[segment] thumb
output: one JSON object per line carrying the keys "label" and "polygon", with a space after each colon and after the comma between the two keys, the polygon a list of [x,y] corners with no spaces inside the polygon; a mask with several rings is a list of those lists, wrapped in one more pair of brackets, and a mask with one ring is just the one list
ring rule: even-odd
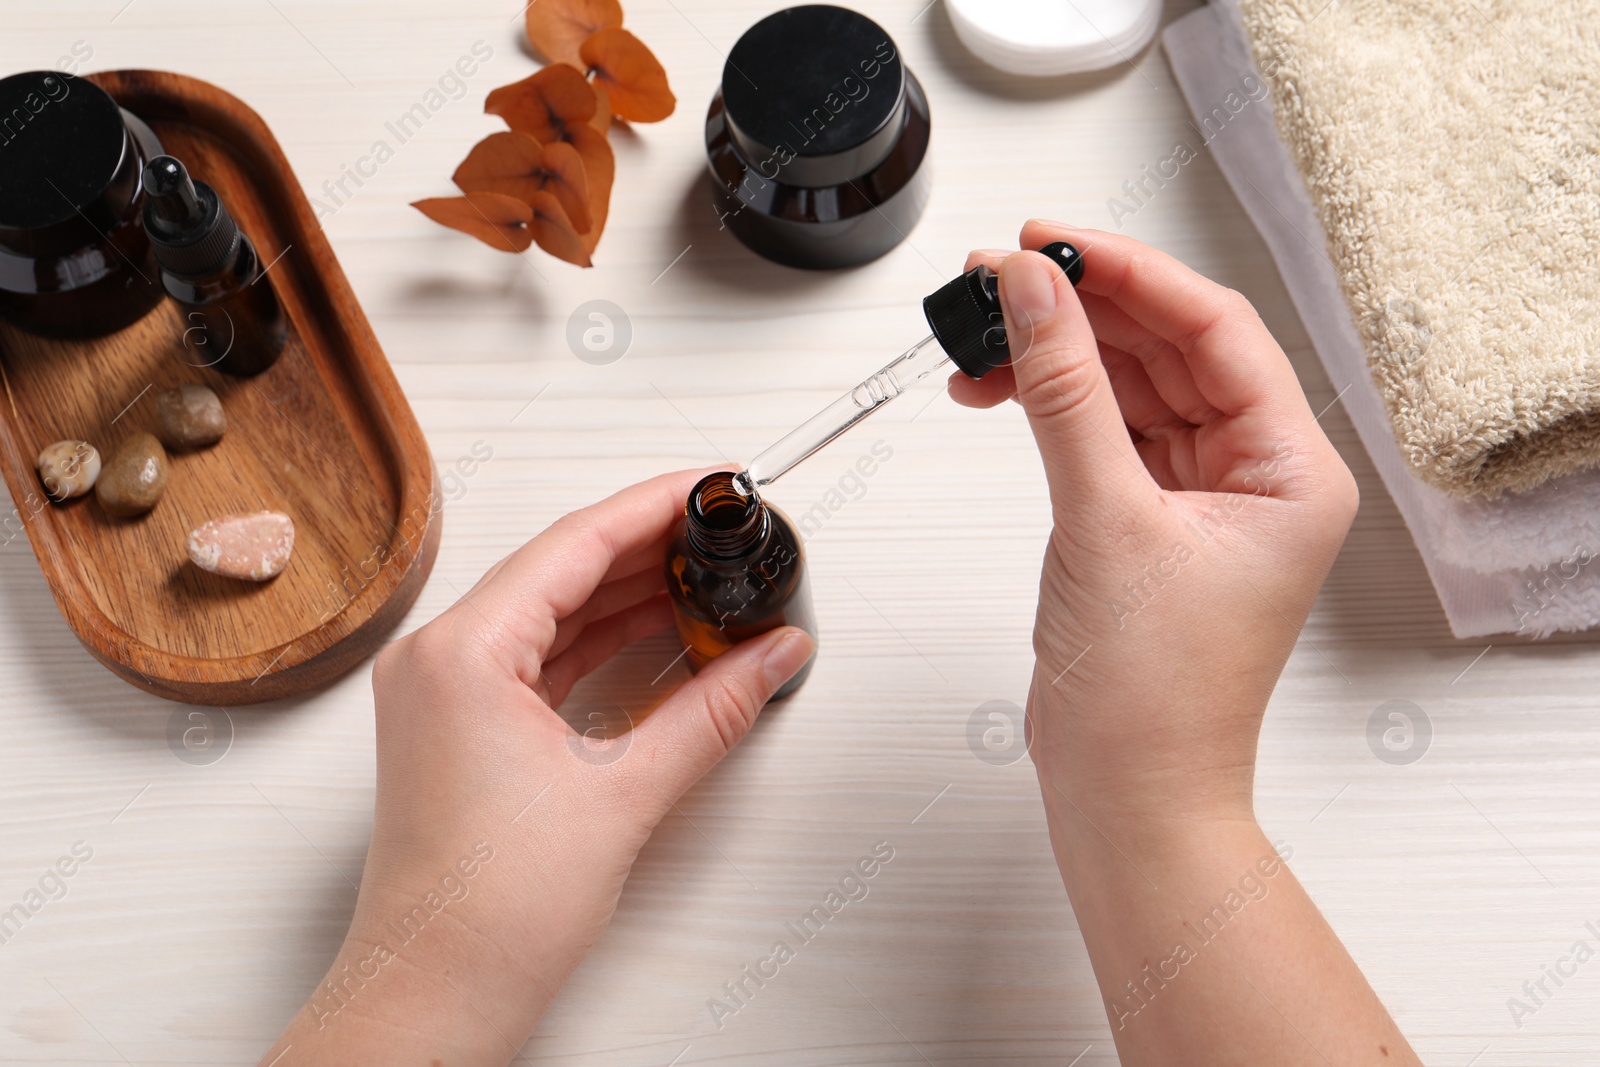
{"label": "thumb", "polygon": [[807,632],[794,627],[783,627],[738,644],[709,663],[633,730],[634,742],[643,758],[628,761],[632,769],[649,777],[648,784],[668,802],[674,802],[717,763],[748,733],[760,711],[775,691],[803,667],[816,646]]}
{"label": "thumb", "polygon": [[1073,287],[1058,266],[1037,252],[1024,251],[1009,256],[1000,267],[999,289],[1019,401],[1026,412],[1042,456],[1053,497],[1059,505],[1069,500],[1080,504],[1086,496],[1126,496],[1132,486],[1155,487],[1131,441],[1109,379],[1100,358],[1098,343]]}

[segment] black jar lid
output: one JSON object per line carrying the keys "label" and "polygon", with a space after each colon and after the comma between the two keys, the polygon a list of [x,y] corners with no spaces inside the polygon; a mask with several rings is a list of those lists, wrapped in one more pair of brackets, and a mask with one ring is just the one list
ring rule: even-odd
{"label": "black jar lid", "polygon": [[0,79],[0,248],[30,257],[62,255],[100,241],[123,220],[139,189],[138,167],[127,165],[134,150],[120,108],[101,88],[86,80],[56,71],[32,71]]}
{"label": "black jar lid", "polygon": [[845,8],[821,4],[792,7],[767,16],[744,33],[727,56],[721,87],[730,135],[743,156],[764,177],[799,187],[823,187],[842,184],[870,171],[888,156],[901,132],[906,112],[906,71],[890,35],[870,18]]}

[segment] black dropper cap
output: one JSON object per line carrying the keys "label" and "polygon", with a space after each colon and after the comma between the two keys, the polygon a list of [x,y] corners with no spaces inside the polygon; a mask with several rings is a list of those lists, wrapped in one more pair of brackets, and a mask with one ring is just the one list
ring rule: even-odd
{"label": "black dropper cap", "polygon": [[163,155],[151,160],[144,169],[143,180],[147,195],[144,211],[144,225],[158,262],[165,271],[186,278],[200,278],[214,273],[226,266],[236,254],[241,233],[213,188],[203,182],[192,180],[184,165],[173,156]]}
{"label": "black dropper cap", "polygon": [[[979,265],[943,286],[922,301],[925,315],[936,339],[960,370],[975,379],[1008,362],[1011,356],[998,292],[998,274],[986,265]],[[1081,279],[1084,271],[1083,255],[1070,243],[1057,241],[1037,250],[1057,264],[1075,287]]]}

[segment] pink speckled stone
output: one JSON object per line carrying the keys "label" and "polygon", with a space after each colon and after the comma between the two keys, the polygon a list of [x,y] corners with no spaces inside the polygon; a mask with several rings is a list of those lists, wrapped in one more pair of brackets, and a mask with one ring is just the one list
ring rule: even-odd
{"label": "pink speckled stone", "polygon": [[224,516],[208,521],[188,535],[186,547],[190,559],[203,570],[228,577],[259,582],[269,580],[283,571],[291,556],[295,535],[294,525],[289,516],[279,512],[263,511],[251,514]]}

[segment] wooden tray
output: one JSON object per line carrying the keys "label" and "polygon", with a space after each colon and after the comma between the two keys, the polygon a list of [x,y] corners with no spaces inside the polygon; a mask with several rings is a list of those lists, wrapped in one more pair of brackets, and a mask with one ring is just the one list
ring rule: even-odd
{"label": "wooden tray", "polygon": [[[8,402],[0,406],[0,461],[17,510],[61,611],[87,650],[128,682],[171,700],[220,705],[254,703],[326,685],[374,651],[415,600],[434,561],[440,533],[434,466],[423,435],[290,167],[264,121],[238,99],[204,82],[171,73],[130,70],[91,75],[126,109],[141,117],[195,176],[213,185],[256,247],[290,322],[290,340],[276,365],[253,379],[239,379],[198,366],[182,345],[183,316],[170,300],[122,332],[83,342],[40,338],[0,323],[0,363]],[[33,464],[42,446],[62,438],[85,438],[106,454],[132,431],[154,428],[154,396],[186,380],[207,384],[222,397],[230,428],[221,443],[205,451],[173,455],[167,493],[152,513],[130,522],[109,519],[91,495],[59,506],[48,503]],[[295,554],[284,574],[260,586],[209,575],[187,562],[185,533],[210,517],[264,508],[286,511],[296,522]]]}

